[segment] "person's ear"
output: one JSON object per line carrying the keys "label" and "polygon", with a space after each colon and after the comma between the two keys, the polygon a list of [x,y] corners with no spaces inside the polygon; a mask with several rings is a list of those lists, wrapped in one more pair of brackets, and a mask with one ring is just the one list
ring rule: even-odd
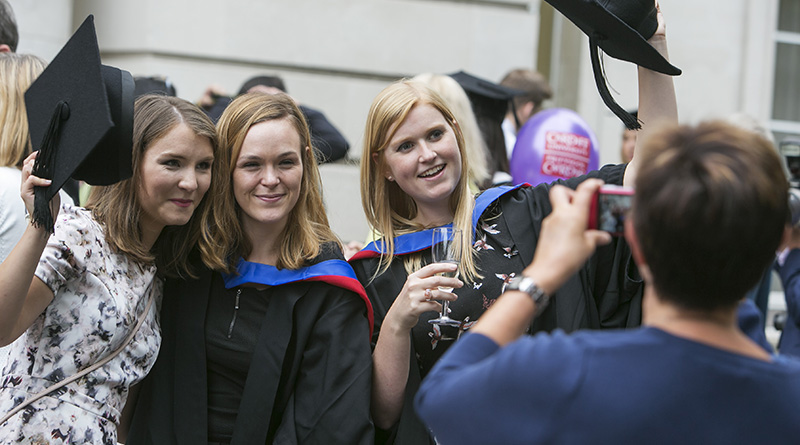
{"label": "person's ear", "polygon": [[12,52],[10,47],[6,44],[0,44],[0,53],[7,52]]}
{"label": "person's ear", "polygon": [[637,266],[642,265],[646,265],[646,262],[642,254],[641,249],[638,238],[635,232],[633,225],[632,217],[630,215],[625,219],[624,226],[625,238],[631,250],[633,258]]}
{"label": "person's ear", "polygon": [[[383,168],[381,174],[389,181],[394,181],[394,179],[390,172],[388,168]],[[372,159],[376,166],[380,167],[379,156],[379,152],[374,152],[376,153],[372,153]]]}
{"label": "person's ear", "polygon": [[641,249],[640,243],[634,229],[634,224],[630,212],[625,220],[625,238],[629,247],[630,247],[633,259],[639,271],[640,276],[645,280],[645,282],[651,281],[649,267]]}
{"label": "person's ear", "polygon": [[537,105],[532,101],[528,101],[523,104],[517,111],[520,125],[523,125],[532,117],[533,111]]}

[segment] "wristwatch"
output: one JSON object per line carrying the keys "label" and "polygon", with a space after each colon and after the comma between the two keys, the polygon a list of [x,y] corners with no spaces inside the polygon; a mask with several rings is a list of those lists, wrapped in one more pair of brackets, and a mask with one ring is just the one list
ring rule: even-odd
{"label": "wristwatch", "polygon": [[548,305],[550,298],[535,282],[533,279],[524,275],[512,279],[507,287],[507,290],[514,290],[523,292],[529,295],[535,304],[535,316],[538,316]]}

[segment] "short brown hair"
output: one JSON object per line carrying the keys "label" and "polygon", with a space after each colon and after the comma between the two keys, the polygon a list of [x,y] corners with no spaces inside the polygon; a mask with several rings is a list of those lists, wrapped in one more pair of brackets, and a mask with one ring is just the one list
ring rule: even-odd
{"label": "short brown hair", "polygon": [[[93,187],[86,207],[92,210],[93,217],[104,226],[106,242],[115,250],[126,254],[136,260],[145,263],[156,262],[160,274],[193,276],[189,263],[189,253],[201,238],[208,238],[207,227],[201,226],[201,215],[210,212],[210,199],[206,196],[217,194],[220,168],[217,161],[219,154],[216,135],[212,121],[194,104],[180,98],[151,94],[138,97],[134,106],[134,119],[132,161],[133,177],[109,186],[97,186]],[[143,243],[140,225],[142,210],[137,197],[141,180],[141,162],[147,149],[182,122],[197,135],[209,139],[214,153],[215,161],[212,165],[211,186],[198,206],[189,222],[182,226],[168,227],[163,230],[152,250],[148,249]],[[214,259],[205,255],[203,261],[214,264]]]}
{"label": "short brown hair", "polygon": [[788,212],[788,186],[778,154],[769,141],[758,135],[720,122],[711,122],[698,125],[665,128],[644,142],[632,210],[632,220],[642,253],[652,273],[652,284],[660,297],[687,309],[710,310],[734,306],[757,281],[773,258],[781,239]]}
{"label": "short brown hair", "polygon": [[520,108],[527,102],[533,102],[535,106],[532,115],[541,110],[544,101],[551,98],[553,94],[552,89],[548,82],[543,75],[536,71],[528,69],[519,68],[512,70],[506,74],[500,84],[523,92],[523,94],[517,95],[512,98],[515,107]]}

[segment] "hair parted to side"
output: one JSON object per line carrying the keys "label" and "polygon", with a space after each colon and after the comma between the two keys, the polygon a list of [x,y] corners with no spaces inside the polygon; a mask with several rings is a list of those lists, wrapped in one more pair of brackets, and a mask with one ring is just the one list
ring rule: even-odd
{"label": "hair parted to side", "polygon": [[[92,187],[86,208],[91,209],[93,217],[104,226],[106,242],[115,250],[126,254],[139,262],[148,263],[155,261],[160,274],[176,276],[194,276],[189,263],[190,254],[196,245],[203,261],[208,267],[218,267],[222,260],[215,257],[208,247],[209,242],[213,243],[207,226],[203,222],[203,216],[213,213],[208,196],[218,194],[220,170],[218,164],[219,152],[216,135],[212,121],[194,104],[179,98],[161,95],[144,95],[135,100],[132,158],[133,177],[112,185]],[[138,200],[138,191],[142,182],[141,163],[146,150],[180,124],[184,124],[197,135],[208,138],[214,152],[215,161],[212,165],[212,175],[210,187],[188,223],[182,226],[165,227],[151,251],[143,244],[140,223],[143,211]]]}
{"label": "hair parted to side", "polygon": [[[367,118],[361,162],[361,190],[362,202],[368,223],[382,238],[386,252],[381,256],[381,264],[375,276],[387,270],[394,258],[394,238],[399,235],[426,229],[413,222],[417,212],[416,203],[394,182],[388,181],[382,173],[386,169],[383,151],[399,127],[414,107],[421,104],[431,105],[441,113],[454,132],[461,157],[461,172],[470,172],[461,128],[443,99],[435,92],[420,82],[404,79],[388,86],[376,96],[370,108]],[[449,201],[454,217],[453,226],[461,229],[465,235],[462,239],[460,272],[462,277],[471,281],[480,276],[475,263],[472,245],[472,215],[474,200],[469,188],[469,176],[462,173]],[[408,254],[404,260],[406,270],[410,273],[422,267],[420,256]],[[373,161],[374,153],[378,153],[377,162]]]}
{"label": "hair parted to side", "polygon": [[649,138],[637,177],[632,212],[634,228],[645,260],[651,270],[653,285],[660,297],[684,308],[707,311],[732,307],[757,283],[765,269],[772,260],[780,242],[788,214],[788,185],[777,152],[767,140],[756,134],[719,122],[710,122],[695,126],[668,127]]}
{"label": "hair parted to side", "polygon": [[467,95],[455,79],[446,75],[427,73],[416,75],[412,80],[421,82],[430,88],[442,97],[452,112],[456,121],[461,129],[464,140],[464,151],[468,159],[470,179],[478,186],[485,184],[492,178],[488,168],[487,155],[488,151]]}
{"label": "hair parted to side", "polygon": [[233,272],[240,257],[247,256],[252,249],[253,240],[247,238],[240,219],[241,209],[236,201],[233,190],[233,173],[247,133],[253,125],[266,121],[286,119],[294,126],[300,138],[300,149],[303,171],[298,200],[290,215],[283,233],[277,267],[281,269],[299,269],[320,254],[320,245],[329,242],[340,243],[330,227],[322,199],[322,184],[306,119],[290,96],[283,94],[248,93],[234,99],[219,119],[217,127],[222,154],[220,158],[225,172],[225,190],[221,195],[212,197],[213,205],[221,219],[211,228],[224,243],[217,255],[227,257],[226,271]]}
{"label": "hair parted to side", "polygon": [[0,166],[21,168],[24,160],[32,151],[28,128],[28,122],[24,97],[24,93],[45,68],[46,64],[43,60],[34,55],[11,53],[0,53]]}

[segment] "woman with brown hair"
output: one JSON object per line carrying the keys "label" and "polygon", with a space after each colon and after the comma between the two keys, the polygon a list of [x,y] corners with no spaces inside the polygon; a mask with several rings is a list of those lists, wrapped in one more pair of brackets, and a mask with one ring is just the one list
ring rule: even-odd
{"label": "woman with brown hair", "polygon": [[227,173],[224,192],[212,198],[215,212],[205,216],[213,236],[200,243],[214,253],[217,263],[193,280],[167,282],[162,318],[164,343],[153,372],[144,382],[127,444],[210,443],[315,443],[346,444],[371,443],[373,434],[369,413],[371,374],[370,345],[371,307],[350,266],[344,260],[339,242],[329,227],[322,200],[320,179],[305,117],[288,95],[252,93],[237,97],[222,114],[217,128],[222,148],[221,164]]}
{"label": "woman with brown hair", "polygon": [[[66,206],[59,211],[58,194],[49,204],[56,224],[51,237],[47,228],[31,222],[12,252],[0,267],[0,341],[4,346],[25,334],[11,345],[0,388],[0,413],[5,414],[35,394],[82,371],[94,363],[100,363],[116,349],[124,348],[99,368],[38,399],[0,425],[0,443],[34,442],[61,439],[76,443],[116,443],[117,429],[130,386],[143,378],[155,361],[161,338],[155,309],[149,310],[151,301],[159,302],[162,288],[160,275],[191,274],[185,258],[192,245],[204,236],[192,214],[208,212],[208,200],[203,198],[210,186],[216,146],[213,124],[196,106],[180,99],[146,95],[135,102],[133,117],[132,177],[112,185],[94,187],[87,208]],[[51,181],[31,175],[37,151],[26,158],[22,168],[22,196],[27,210],[33,214],[34,188],[50,185]]]}

